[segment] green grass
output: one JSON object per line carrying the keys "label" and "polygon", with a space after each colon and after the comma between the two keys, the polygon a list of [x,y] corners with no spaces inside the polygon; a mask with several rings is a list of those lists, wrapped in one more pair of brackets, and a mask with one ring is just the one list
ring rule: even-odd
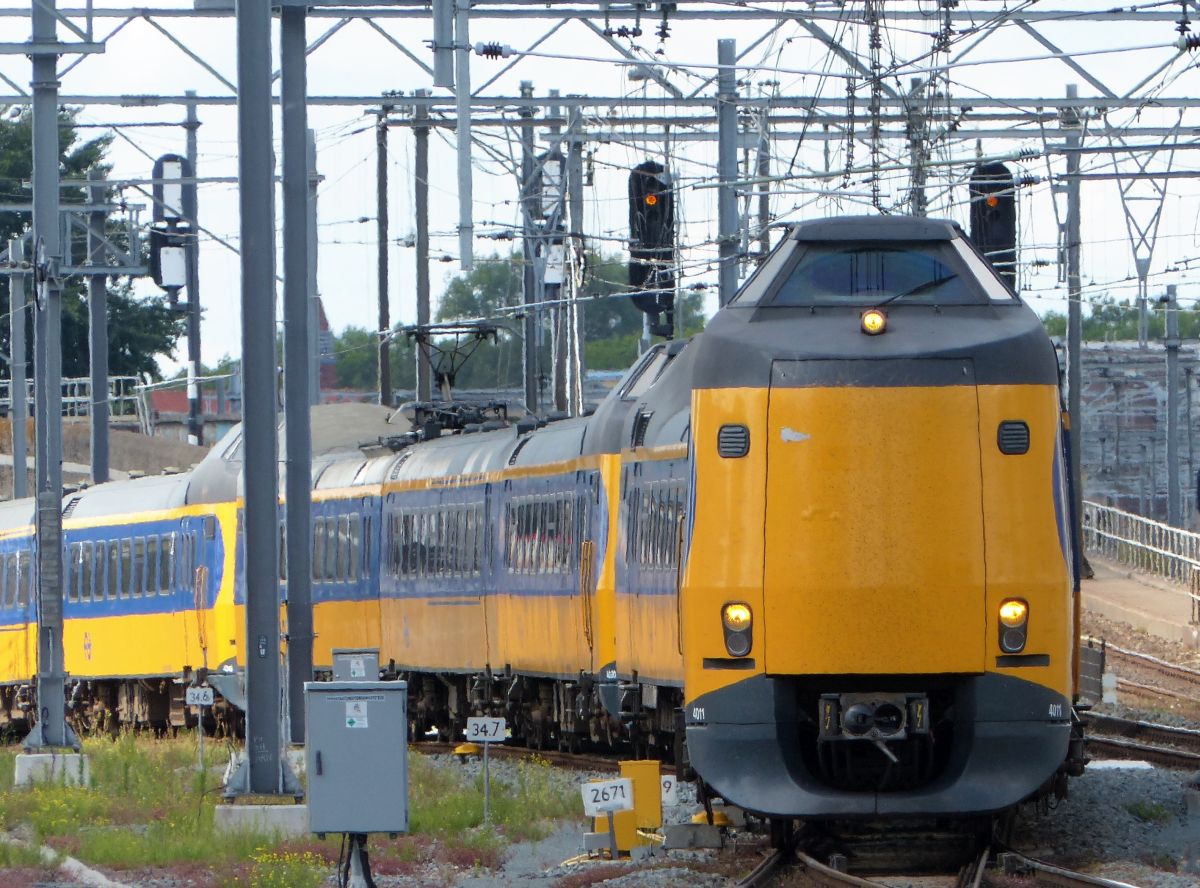
{"label": "green grass", "polygon": [[[25,789],[12,788],[15,749],[0,750],[0,830],[21,830],[38,842],[94,866],[119,870],[202,870],[213,888],[315,888],[331,873],[337,858],[339,837],[284,842],[254,833],[217,836],[214,826],[214,807],[221,801],[218,771],[197,772],[195,737],[164,740],[126,734],[114,740],[95,738],[86,742],[93,784],[87,788],[47,782]],[[492,825],[483,826],[483,777],[471,777],[458,764],[409,754],[410,834],[393,840],[373,836],[370,845],[373,868],[382,874],[415,872],[430,857],[455,868],[498,868],[508,842],[544,837],[556,821],[580,814],[578,791],[571,779],[538,760],[518,764],[509,784],[493,778],[491,797]],[[41,865],[34,852],[0,844],[0,868]],[[210,764],[224,759],[219,743],[205,749]]]}
{"label": "green grass", "polygon": [[1124,805],[1125,810],[1138,819],[1148,823],[1165,824],[1172,819],[1170,812],[1161,804],[1139,800]]}

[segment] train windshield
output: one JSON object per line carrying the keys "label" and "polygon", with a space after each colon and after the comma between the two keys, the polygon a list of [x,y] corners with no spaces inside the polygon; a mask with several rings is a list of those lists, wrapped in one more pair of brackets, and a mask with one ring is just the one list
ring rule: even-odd
{"label": "train windshield", "polygon": [[889,301],[942,305],[959,304],[988,304],[989,294],[949,241],[860,243],[812,242],[801,245],[802,254],[782,284],[762,304],[775,306],[876,305]]}

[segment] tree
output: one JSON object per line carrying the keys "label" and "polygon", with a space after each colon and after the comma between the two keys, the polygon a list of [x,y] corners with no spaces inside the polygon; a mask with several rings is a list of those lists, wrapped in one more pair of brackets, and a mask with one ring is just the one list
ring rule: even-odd
{"label": "tree", "polygon": [[[1139,309],[1129,300],[1118,301],[1107,295],[1091,303],[1089,314],[1082,322],[1082,337],[1084,341],[1091,342],[1138,340]],[[1179,308],[1179,326],[1181,338],[1190,339],[1200,337],[1200,302],[1188,308]],[[1148,325],[1148,340],[1161,340],[1165,334],[1165,305],[1158,300],[1150,299]],[[1051,336],[1066,336],[1067,316],[1057,312],[1049,312],[1043,318],[1043,323]]]}
{"label": "tree", "polygon": [[[108,289],[107,310],[109,329],[109,372],[113,375],[148,375],[156,380],[162,378],[156,357],[173,356],[176,342],[186,329],[184,318],[170,309],[165,296],[134,297],[129,281]],[[0,117],[0,192],[14,199],[29,199],[21,183],[32,178],[32,114],[24,110],[16,118]],[[89,346],[87,307],[82,280],[70,277],[64,287],[62,345],[64,377],[88,376]],[[81,142],[73,125],[76,111],[67,109],[59,114],[60,170],[63,178],[85,178],[90,170],[109,171],[102,158],[112,138],[108,135]],[[27,213],[0,213],[0,243],[22,235],[29,221]],[[32,378],[32,312],[26,312],[27,374]],[[62,188],[61,197],[63,204],[87,202],[82,188]],[[9,315],[8,276],[0,278],[0,314]],[[9,352],[9,323],[0,318],[0,349]],[[120,242],[125,233],[114,225],[109,237]],[[82,255],[82,244],[76,245],[75,255]]]}
{"label": "tree", "polygon": [[[378,339],[375,332],[359,327],[349,326],[333,338],[333,353],[335,360],[337,383],[338,388],[366,391],[376,390],[378,386]],[[413,347],[402,334],[392,340],[390,356],[391,384],[394,391],[412,391],[415,387],[415,361]]]}
{"label": "tree", "polygon": [[[501,313],[503,309],[519,306],[522,300],[523,259],[518,253],[505,258],[494,256],[478,261],[475,269],[452,280],[438,308],[437,320],[496,318],[502,324],[501,341],[496,345],[481,346],[459,377],[460,387],[518,387],[522,386],[521,322],[510,312]],[[630,300],[619,295],[628,289],[628,263],[622,256],[586,255],[584,295],[590,297],[582,306],[584,317],[585,363],[591,369],[619,370],[628,367],[637,356],[643,317]],[[691,335],[703,328],[702,299],[698,293],[687,291],[677,301],[677,313],[684,335]],[[539,354],[540,367],[549,367],[550,352],[548,342]]]}

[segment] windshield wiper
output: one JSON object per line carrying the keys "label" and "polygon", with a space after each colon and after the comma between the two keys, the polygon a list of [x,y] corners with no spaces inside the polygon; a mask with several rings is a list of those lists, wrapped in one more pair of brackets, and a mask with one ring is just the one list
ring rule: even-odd
{"label": "windshield wiper", "polygon": [[910,289],[889,297],[878,304],[877,307],[882,307],[902,298],[919,294],[935,288],[957,277],[958,273],[950,273],[950,274],[935,278],[924,282]]}

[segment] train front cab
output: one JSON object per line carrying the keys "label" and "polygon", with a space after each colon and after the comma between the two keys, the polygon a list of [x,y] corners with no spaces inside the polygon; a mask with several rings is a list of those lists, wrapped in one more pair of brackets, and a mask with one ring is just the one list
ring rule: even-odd
{"label": "train front cab", "polygon": [[695,522],[683,589],[687,745],[692,764],[717,795],[770,816],[818,818],[990,814],[1049,789],[1067,757],[1071,728],[1073,609],[1054,356],[1031,311],[1013,301],[943,312],[922,306],[891,311],[892,339],[862,336],[857,309],[770,316],[758,311],[726,312],[711,325],[703,342],[750,385],[714,386],[701,377],[693,397],[693,454],[696,472]]}

